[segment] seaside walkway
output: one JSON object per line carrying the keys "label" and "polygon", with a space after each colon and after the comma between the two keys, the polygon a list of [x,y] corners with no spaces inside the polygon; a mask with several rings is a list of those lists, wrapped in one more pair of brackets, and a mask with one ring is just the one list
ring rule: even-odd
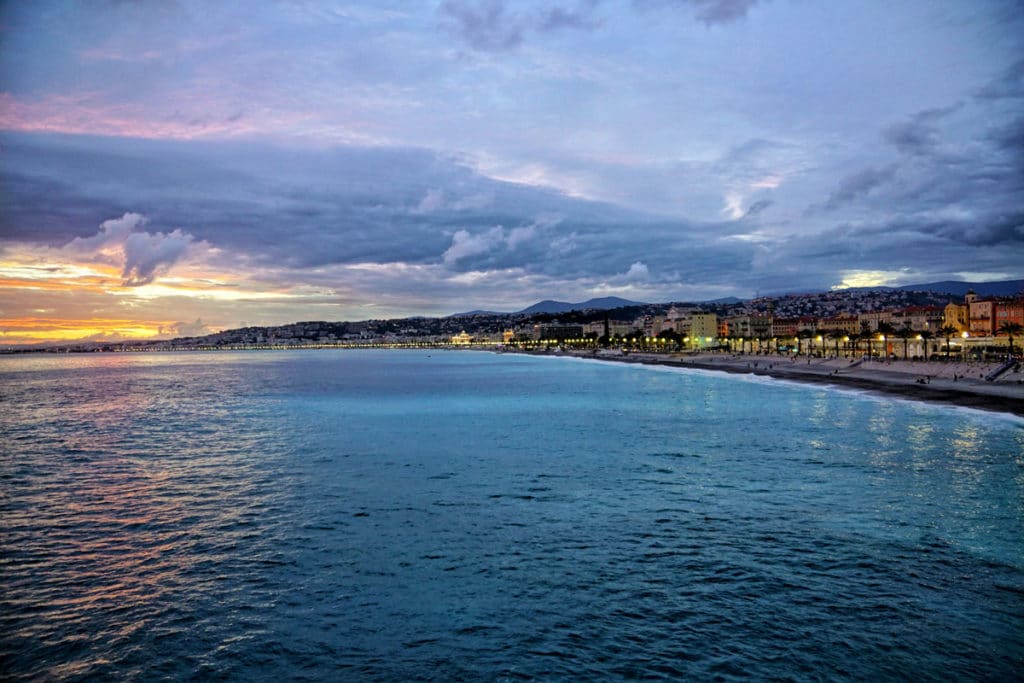
{"label": "seaside walkway", "polygon": [[570,353],[579,356],[611,361],[656,364],[768,376],[798,381],[837,385],[882,392],[920,400],[940,402],[1024,415],[1024,374],[1016,364],[999,375],[995,381],[987,381],[986,377],[1003,364],[997,363],[883,360],[746,355],[723,353],[675,354],[632,352],[628,354],[603,354],[590,351]]}

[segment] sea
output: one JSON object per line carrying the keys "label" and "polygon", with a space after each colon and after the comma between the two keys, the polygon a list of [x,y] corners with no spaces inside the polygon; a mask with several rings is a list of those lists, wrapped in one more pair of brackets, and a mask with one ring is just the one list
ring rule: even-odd
{"label": "sea", "polygon": [[467,351],[296,350],[286,351],[29,355],[0,359],[0,680],[174,681],[861,680],[1020,680],[1024,669],[1024,420],[1018,417],[763,378],[578,359]]}

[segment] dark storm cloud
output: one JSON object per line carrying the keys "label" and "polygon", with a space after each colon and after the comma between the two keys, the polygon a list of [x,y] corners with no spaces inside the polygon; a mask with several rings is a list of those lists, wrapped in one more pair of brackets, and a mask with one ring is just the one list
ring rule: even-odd
{"label": "dark storm cloud", "polygon": [[542,33],[569,30],[591,30],[601,26],[603,22],[592,14],[598,0],[585,0],[574,7],[546,6],[541,9],[515,12],[516,5],[502,0],[445,0],[438,8],[443,26],[454,36],[475,50],[489,52],[507,51],[518,47],[524,42],[526,34],[534,31]]}
{"label": "dark storm cloud", "polygon": [[1024,255],[1024,211],[1018,211],[1005,215],[992,216],[980,224],[973,221],[948,223],[935,226],[932,232],[937,236],[964,245],[976,247],[998,246],[1016,250]]}
{"label": "dark storm cloud", "polygon": [[634,0],[634,4],[641,9],[664,6],[687,6],[692,8],[697,19],[707,25],[725,24],[737,21],[744,18],[752,7],[756,5],[759,0]]}
{"label": "dark storm cloud", "polygon": [[[536,273],[569,270],[583,275],[623,269],[649,250],[661,232],[642,229],[651,219],[607,205],[573,199],[552,191],[487,179],[448,159],[418,150],[339,148],[326,151],[289,151],[248,144],[161,143],[99,139],[54,140],[48,136],[10,135],[3,141],[8,152],[5,190],[10,216],[34,229],[2,236],[52,245],[95,236],[98,225],[129,210],[144,216],[161,231],[126,242],[126,282],[149,282],[160,267],[180,257],[192,237],[257,264],[303,269],[366,262],[443,263],[455,272],[489,267],[520,267]],[[68,205],[77,205],[81,214],[66,222]],[[570,269],[558,257],[570,255],[573,260]],[[75,203],[80,195],[92,198],[89,203]]]}
{"label": "dark storm cloud", "polygon": [[[997,126],[988,132],[987,138],[998,148],[1020,159],[1024,156],[1024,117],[1012,120],[1006,124]],[[1020,172],[1024,174],[1024,167],[1020,167]]]}
{"label": "dark storm cloud", "polygon": [[770,200],[759,200],[751,204],[747,210],[744,218],[753,217],[761,213],[770,207],[774,203]]}
{"label": "dark storm cloud", "polygon": [[[421,150],[348,148],[286,149],[250,143],[182,143],[6,134],[0,141],[4,149],[2,239],[59,246],[97,236],[97,226],[132,211],[150,220],[133,228],[124,243],[126,284],[145,284],[182,258],[191,245],[204,242],[256,272],[292,272],[292,277],[313,278],[319,269],[365,263],[406,263],[453,274],[515,272],[547,282],[604,282],[723,291],[818,288],[836,284],[835,273],[851,268],[947,270],[952,262],[977,270],[987,264],[997,271],[1008,250],[1020,250],[1022,238],[1019,198],[1024,187],[1019,166],[1004,150],[1014,135],[989,131],[989,142],[958,158],[906,157],[900,165],[872,166],[842,179],[826,200],[837,221],[845,220],[843,212],[869,204],[885,205],[884,218],[821,226],[820,234],[785,237],[746,234],[754,226],[772,228],[771,217],[783,210],[773,198],[755,198],[739,220],[711,222],[659,219],[606,204],[570,198],[553,191],[489,179],[449,158]],[[726,155],[731,175],[755,178],[763,170],[741,171],[775,145],[751,140]],[[433,279],[418,281],[417,291],[448,291],[453,285]],[[396,288],[397,283],[381,280],[376,286]]]}
{"label": "dark storm cloud", "polygon": [[474,49],[484,51],[496,51],[507,50],[522,44],[525,27],[521,19],[512,15],[508,10],[503,0],[446,0],[439,7],[445,26],[456,36]]}
{"label": "dark storm cloud", "polygon": [[979,89],[975,94],[977,98],[984,100],[1024,99],[1024,58],[1009,66],[1002,74]]}
{"label": "dark storm cloud", "polygon": [[698,19],[706,24],[727,23],[736,21],[746,16],[747,12],[756,4],[758,0],[690,0],[690,4],[696,6],[696,15]]}
{"label": "dark storm cloud", "polygon": [[593,16],[592,11],[597,4],[597,0],[592,0],[588,2],[584,2],[574,9],[568,9],[561,7],[553,7],[542,12],[537,19],[536,26],[538,30],[544,32],[566,30],[591,30],[599,27],[603,24],[602,20]]}
{"label": "dark storm cloud", "polygon": [[806,263],[809,270],[820,272],[822,276],[854,267],[892,271],[904,271],[954,277],[959,272],[1005,272],[1007,265],[1006,253],[1020,253],[1024,247],[1024,213],[1018,209],[1005,214],[992,213],[973,216],[937,216],[931,213],[896,215],[884,220],[841,224],[824,231],[813,239],[790,239],[782,248],[788,255],[788,261]]}
{"label": "dark storm cloud", "polygon": [[896,171],[895,165],[882,168],[868,168],[848,176],[842,180],[837,188],[831,194],[826,202],[825,207],[829,209],[834,209],[844,204],[865,196],[875,189],[892,180]]}
{"label": "dark storm cloud", "polygon": [[933,153],[938,145],[939,133],[939,124],[942,119],[959,109],[959,104],[950,107],[924,110],[915,114],[906,121],[890,125],[883,129],[882,134],[884,139],[895,146],[903,153],[911,155],[924,155]]}

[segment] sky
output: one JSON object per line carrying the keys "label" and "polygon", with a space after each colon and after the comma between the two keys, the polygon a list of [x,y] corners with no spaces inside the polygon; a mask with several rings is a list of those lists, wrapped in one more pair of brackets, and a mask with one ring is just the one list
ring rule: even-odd
{"label": "sky", "polygon": [[238,3],[188,0],[57,2],[0,2],[0,344],[182,336],[249,325],[441,315],[476,309],[514,311],[546,298],[574,301],[611,295],[647,302],[690,301],[859,286],[1024,278],[1024,4],[1016,1],[602,0],[289,1]]}

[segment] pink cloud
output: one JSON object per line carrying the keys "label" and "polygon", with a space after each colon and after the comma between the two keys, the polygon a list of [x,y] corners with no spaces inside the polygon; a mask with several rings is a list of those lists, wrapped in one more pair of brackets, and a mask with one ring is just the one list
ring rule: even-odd
{"label": "pink cloud", "polygon": [[193,139],[205,137],[224,137],[251,134],[259,131],[259,127],[238,113],[224,117],[213,116],[188,118],[178,114],[158,119],[151,118],[143,108],[135,105],[107,105],[99,102],[95,95],[51,95],[39,100],[27,102],[19,100],[9,93],[0,93],[0,129],[17,131],[119,136],[158,139]]}
{"label": "pink cloud", "polygon": [[84,93],[73,95],[49,95],[33,101],[20,100],[9,93],[0,93],[0,130],[160,139],[189,140],[207,138],[222,138],[255,135],[288,135],[335,142],[358,144],[383,144],[387,141],[363,133],[366,124],[358,121],[323,121],[311,112],[273,110],[265,106],[252,111],[233,110],[225,103],[183,94],[174,100],[182,107],[170,113],[162,112],[154,115],[151,109],[135,104],[108,104],[99,93]]}

